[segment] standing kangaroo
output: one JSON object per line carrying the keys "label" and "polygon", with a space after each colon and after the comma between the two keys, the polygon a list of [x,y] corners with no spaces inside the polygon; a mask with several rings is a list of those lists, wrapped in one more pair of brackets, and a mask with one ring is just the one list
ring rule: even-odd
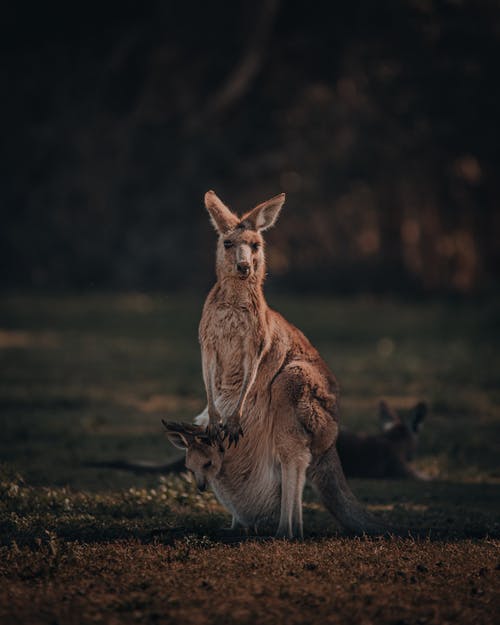
{"label": "standing kangaroo", "polygon": [[[200,416],[198,423],[206,425],[208,438],[215,443],[227,436],[229,451],[241,458],[236,479],[242,480],[251,475],[249,485],[258,499],[259,491],[271,496],[276,484],[280,485],[280,514],[277,535],[293,537],[294,532],[302,533],[302,494],[307,472],[327,507],[347,529],[357,532],[378,532],[382,528],[361,506],[348,487],[337,455],[336,442],[338,431],[338,384],[317,351],[300,331],[267,305],[263,292],[265,265],[263,232],[275,224],[286,197],[281,194],[259,205],[241,217],[231,212],[212,190],[205,194],[205,205],[218,235],[216,262],[217,281],[206,299],[199,328],[203,375],[207,397],[207,411]],[[241,447],[231,449],[242,438]]]}
{"label": "standing kangaroo", "polygon": [[354,433],[343,429],[337,440],[337,447],[344,471],[349,477],[370,478],[394,478],[398,479],[411,478],[426,480],[431,478],[411,467],[409,463],[413,460],[417,446],[418,434],[422,422],[427,412],[427,406],[424,402],[420,402],[411,409],[409,418],[404,419],[383,400],[379,405],[379,419],[382,426],[382,433],[371,435]]}

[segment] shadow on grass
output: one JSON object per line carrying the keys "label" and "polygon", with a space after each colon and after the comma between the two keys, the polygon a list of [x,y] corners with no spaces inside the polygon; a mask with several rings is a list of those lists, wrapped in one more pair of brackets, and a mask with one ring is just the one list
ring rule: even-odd
{"label": "shadow on grass", "polygon": [[[246,540],[269,540],[275,528],[265,529],[262,535],[256,537],[223,529],[229,525],[229,518],[210,493],[199,494],[192,484],[178,476],[163,477],[155,488],[131,488],[122,491],[102,493],[77,492],[67,488],[34,487],[26,484],[20,476],[5,468],[0,477],[0,545],[33,545],[49,542],[54,539],[87,543],[101,543],[132,540],[144,543],[156,542],[170,544],[190,536],[197,540],[236,545]],[[499,512],[499,487],[494,484],[471,484],[440,482],[427,483],[359,480],[352,483],[354,491],[370,510],[391,529],[387,534],[405,538],[446,541],[500,537]],[[311,489],[306,487],[304,509],[305,540],[344,537],[350,535],[340,530],[325,509],[318,504]]]}

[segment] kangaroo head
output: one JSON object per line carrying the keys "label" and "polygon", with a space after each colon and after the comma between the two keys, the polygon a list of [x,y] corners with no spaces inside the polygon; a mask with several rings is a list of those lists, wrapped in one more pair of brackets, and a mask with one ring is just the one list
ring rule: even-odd
{"label": "kangaroo head", "polygon": [[408,417],[404,419],[383,400],[379,403],[379,417],[382,428],[383,436],[390,442],[391,446],[403,462],[409,462],[413,460],[417,446],[419,428],[427,412],[427,406],[424,402],[420,402],[411,409]]}
{"label": "kangaroo head", "polygon": [[166,422],[162,420],[168,438],[173,445],[186,452],[185,466],[194,476],[197,486],[200,491],[204,491],[212,479],[217,477],[221,469],[224,455],[224,449],[222,445],[212,444],[203,427],[187,424],[171,422]]}
{"label": "kangaroo head", "polygon": [[285,201],[285,193],[278,195],[260,204],[241,217],[232,212],[218,197],[214,191],[208,191],[205,195],[205,205],[209,213],[211,221],[219,236],[218,240],[216,265],[218,280],[232,278],[242,280],[260,281],[264,278],[265,270],[264,241],[261,233],[274,225]]}

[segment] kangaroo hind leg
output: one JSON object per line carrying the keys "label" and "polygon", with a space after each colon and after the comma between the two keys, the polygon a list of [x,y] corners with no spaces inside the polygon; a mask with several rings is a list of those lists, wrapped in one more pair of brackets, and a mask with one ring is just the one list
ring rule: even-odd
{"label": "kangaroo hind leg", "polygon": [[293,531],[296,536],[301,539],[304,539],[303,530],[303,504],[302,500],[304,487],[306,479],[306,467],[304,466],[303,470],[299,469],[297,472],[297,481],[295,497],[293,517]]}
{"label": "kangaroo hind leg", "polygon": [[309,463],[309,458],[300,458],[300,456],[292,461],[284,461],[281,465],[281,474],[282,478],[281,489],[281,505],[279,525],[277,530],[276,537],[283,538],[303,537],[302,502],[302,498],[306,477],[306,470]]}
{"label": "kangaroo hind leg", "polygon": [[282,479],[281,486],[281,505],[279,525],[276,534],[276,538],[293,538],[293,516],[296,500],[297,468],[293,465],[282,464],[281,469],[281,475]]}
{"label": "kangaroo hind leg", "polygon": [[277,535],[283,537],[303,536],[302,515],[302,498],[307,469],[311,461],[311,437],[307,420],[312,405],[310,374],[307,363],[295,362],[286,367],[276,378],[273,384],[271,409],[273,419],[275,442],[282,472],[280,521]]}

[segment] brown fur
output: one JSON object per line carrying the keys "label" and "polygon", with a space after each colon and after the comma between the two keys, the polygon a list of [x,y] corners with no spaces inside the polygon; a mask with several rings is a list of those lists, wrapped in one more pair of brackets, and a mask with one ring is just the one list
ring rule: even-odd
{"label": "brown fur", "polygon": [[[327,505],[347,528],[357,531],[372,531],[380,528],[361,507],[348,488],[339,462],[335,446],[338,430],[338,386],[335,378],[316,350],[302,333],[279,314],[268,307],[262,289],[265,272],[264,243],[261,233],[275,223],[285,199],[284,193],[259,205],[240,218],[230,211],[211,190],[205,196],[206,207],[219,234],[216,265],[217,281],[206,299],[199,328],[203,373],[207,395],[207,414],[197,422],[207,424],[207,431],[212,441],[227,436],[230,446],[239,442],[237,449],[228,450],[224,465],[231,460],[231,484],[239,506],[246,493],[240,483],[247,476],[256,500],[265,508],[275,508],[264,499],[272,500],[280,490],[280,515],[278,535],[290,537],[302,531],[302,493],[307,470]],[[265,497],[258,497],[259,490],[267,491]]]}

